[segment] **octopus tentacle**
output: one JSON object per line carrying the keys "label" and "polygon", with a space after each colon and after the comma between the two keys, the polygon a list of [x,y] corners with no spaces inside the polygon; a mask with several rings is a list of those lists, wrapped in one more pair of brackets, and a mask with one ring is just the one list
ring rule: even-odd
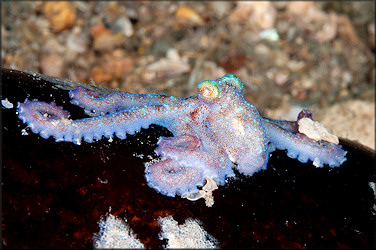
{"label": "octopus tentacle", "polygon": [[176,160],[170,159],[166,159],[146,167],[145,172],[145,177],[148,185],[164,195],[174,197],[177,193],[177,195],[182,196],[187,193],[193,192],[198,190],[196,186],[202,186],[205,180],[203,173],[200,168],[198,168],[191,166],[181,166]]}
{"label": "octopus tentacle", "polygon": [[82,137],[87,142],[93,142],[93,139],[101,139],[103,135],[107,138],[112,138],[114,133],[121,139],[126,138],[126,134],[132,134],[142,128],[147,128],[151,123],[164,126],[173,130],[174,126],[170,121],[172,117],[188,112],[196,105],[197,101],[191,98],[190,100],[185,100],[184,104],[178,102],[170,105],[157,105],[145,106],[135,109],[121,111],[106,115],[76,120],[68,119],[69,113],[56,106],[57,105],[38,101],[30,101],[26,100],[25,103],[19,103],[18,106],[19,117],[32,128],[33,132],[38,133],[44,138],[53,137],[58,141],[71,141],[80,145]]}
{"label": "octopus tentacle", "polygon": [[263,118],[263,120],[269,122],[269,123],[273,123],[281,127],[286,130],[290,131],[292,133],[297,133],[299,128],[298,123],[300,119],[304,118],[308,118],[312,119],[313,117],[312,112],[309,110],[304,109],[298,114],[297,121],[293,121],[277,120],[272,119],[268,118]]}
{"label": "octopus tentacle", "polygon": [[223,185],[225,177],[233,174],[231,167],[225,168],[217,158],[202,150],[200,139],[195,136],[186,134],[171,138],[161,138],[158,143],[159,147],[154,151],[159,155],[165,158],[165,159],[147,167],[145,176],[150,186],[154,188],[160,192],[170,196],[174,196],[177,194],[182,196],[193,191],[197,191],[197,186],[202,186],[207,178],[213,179],[219,185]]}
{"label": "octopus tentacle", "polygon": [[316,166],[321,167],[325,164],[329,164],[330,167],[340,166],[346,159],[345,155],[347,152],[339,145],[325,141],[317,141],[309,138],[303,134],[299,133],[293,133],[286,129],[268,120],[264,119],[264,125],[270,140],[275,146],[277,148],[282,150],[287,149],[288,153],[286,154],[291,158],[296,158],[301,162],[305,163],[309,160],[314,161]]}
{"label": "octopus tentacle", "polygon": [[[59,120],[69,122],[68,118],[69,118],[70,114],[66,111],[64,111],[62,107],[57,106],[53,102],[49,104],[44,102],[34,101],[30,101],[26,99],[23,104],[19,103],[18,108],[19,117],[23,122],[28,123],[28,125],[34,133],[39,134],[44,138],[48,138],[50,135],[50,131],[45,129],[52,124],[56,124],[55,121]],[[60,131],[55,131],[57,137]]]}
{"label": "octopus tentacle", "polygon": [[182,135],[174,137],[175,138],[165,137],[160,137],[157,143],[159,147],[157,148],[161,151],[165,151],[166,147],[172,146],[187,149],[194,150],[201,148],[202,144],[199,138],[193,135],[186,134],[182,134]]}
{"label": "octopus tentacle", "polygon": [[201,145],[200,139],[194,136],[185,134],[180,136],[169,138],[161,138],[158,143],[158,147],[155,151],[158,155],[178,161],[180,165],[185,166],[193,166],[196,168],[200,168],[206,178],[207,177],[213,179],[221,185],[225,184],[220,180],[226,178],[224,177],[233,173],[231,167],[232,165],[224,163],[221,158],[204,151]]}
{"label": "octopus tentacle", "polygon": [[180,101],[183,99],[165,95],[157,94],[136,94],[115,92],[101,95],[84,87],[78,86],[69,92],[70,97],[72,103],[84,109],[87,114],[94,116],[103,115],[108,113],[112,113],[116,112],[120,110],[129,109],[145,105],[156,105],[169,104]]}

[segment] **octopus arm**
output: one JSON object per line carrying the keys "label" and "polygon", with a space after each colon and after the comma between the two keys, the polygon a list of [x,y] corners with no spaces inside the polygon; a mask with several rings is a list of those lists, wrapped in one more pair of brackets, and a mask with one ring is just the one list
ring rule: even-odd
{"label": "octopus arm", "polygon": [[161,138],[158,143],[159,147],[154,151],[159,155],[163,157],[160,161],[146,167],[145,176],[149,186],[155,189],[159,192],[168,196],[175,196],[176,194],[182,196],[192,192],[198,191],[197,186],[203,186],[206,178],[213,179],[218,185],[224,185],[226,176],[233,176],[232,164],[222,165],[221,161],[207,152],[201,150],[201,143],[197,137],[192,135],[184,134],[180,136],[169,138]]}
{"label": "octopus arm", "polygon": [[313,161],[315,166],[322,167],[325,163],[332,167],[340,166],[346,159],[345,155],[347,154],[347,151],[343,150],[341,146],[336,144],[325,141],[317,141],[309,138],[303,134],[299,133],[294,133],[271,121],[267,119],[263,119],[265,128],[267,132],[270,142],[277,148],[282,150],[287,149],[287,155],[291,158],[296,158],[300,161],[304,163],[309,160]]}
{"label": "octopus arm", "polygon": [[294,133],[298,132],[298,125],[296,121],[284,121],[271,119],[267,118],[263,118],[264,122],[267,122],[271,124],[275,124],[275,125],[280,127],[285,130],[290,131],[288,132]]}
{"label": "octopus arm", "polygon": [[273,123],[286,130],[287,130],[292,133],[297,133],[299,128],[298,123],[300,119],[304,118],[308,118],[312,119],[313,117],[312,111],[304,109],[298,114],[297,121],[296,121],[276,120],[268,118],[263,118],[264,121],[271,123]]}
{"label": "octopus arm", "polygon": [[18,109],[19,117],[23,122],[27,123],[34,133],[38,133],[44,138],[54,137],[56,141],[69,141],[80,145],[82,137],[87,142],[93,142],[93,139],[101,139],[103,135],[107,138],[113,137],[113,134],[122,139],[126,138],[126,134],[132,134],[142,128],[146,128],[151,124],[155,124],[164,126],[171,130],[175,130],[173,120],[180,116],[185,110],[189,111],[196,104],[195,100],[187,100],[184,104],[178,103],[171,105],[161,105],[143,106],[133,109],[121,111],[106,115],[74,120],[69,119],[69,113],[52,103],[48,103],[37,101],[29,101],[27,100],[23,103],[18,103]]}
{"label": "octopus arm", "polygon": [[182,196],[190,192],[198,190],[196,186],[202,186],[204,182],[204,178],[202,169],[191,166],[181,166],[177,160],[171,159],[165,159],[146,167],[145,172],[145,177],[147,182],[149,186],[153,188],[157,191],[167,196],[175,197],[176,194]]}
{"label": "octopus arm", "polygon": [[158,94],[134,94],[128,93],[116,92],[105,94],[100,94],[96,92],[90,90],[84,87],[78,86],[69,92],[70,97],[72,103],[84,109],[87,114],[94,116],[103,115],[108,113],[112,113],[116,112],[120,110],[130,109],[141,106],[146,105],[156,105],[169,104],[183,100],[180,98],[176,98],[176,97]]}

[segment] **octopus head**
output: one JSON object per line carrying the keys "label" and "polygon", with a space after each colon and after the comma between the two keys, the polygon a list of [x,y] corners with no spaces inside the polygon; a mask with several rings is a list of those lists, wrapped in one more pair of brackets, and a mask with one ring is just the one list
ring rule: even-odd
{"label": "octopus head", "polygon": [[244,86],[242,82],[235,75],[228,74],[214,81],[215,80],[206,80],[201,82],[198,86],[198,96],[201,102],[209,107],[210,113],[207,118],[206,123],[210,132],[216,140],[225,150],[232,161],[238,163],[238,170],[246,174],[250,174],[261,168],[264,168],[267,162],[265,153],[267,144],[267,139],[264,127],[259,113],[255,107],[243,98],[242,93]]}

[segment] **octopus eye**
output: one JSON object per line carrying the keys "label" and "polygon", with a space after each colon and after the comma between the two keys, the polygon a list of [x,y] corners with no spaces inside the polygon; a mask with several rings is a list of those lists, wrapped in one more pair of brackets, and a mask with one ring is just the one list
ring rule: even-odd
{"label": "octopus eye", "polygon": [[226,83],[232,86],[238,93],[242,93],[243,89],[244,89],[244,85],[237,76],[236,76],[232,74],[226,74],[226,75],[216,80],[222,83]]}
{"label": "octopus eye", "polygon": [[207,103],[211,103],[215,101],[220,95],[221,91],[220,90],[220,86],[216,81],[212,80],[205,80],[201,82],[200,82],[197,88],[199,98],[203,101]]}

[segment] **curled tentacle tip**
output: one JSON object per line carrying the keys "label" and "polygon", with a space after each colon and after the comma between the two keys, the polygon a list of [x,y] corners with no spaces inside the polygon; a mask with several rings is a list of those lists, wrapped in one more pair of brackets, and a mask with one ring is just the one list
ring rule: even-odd
{"label": "curled tentacle tip", "polygon": [[145,172],[145,177],[147,182],[149,186],[153,188],[157,191],[165,195],[173,197],[176,195],[182,196],[187,193],[197,190],[197,186],[202,186],[205,180],[205,179],[200,170],[193,167],[186,167],[180,166],[176,160],[170,159],[164,159],[146,167]]}

